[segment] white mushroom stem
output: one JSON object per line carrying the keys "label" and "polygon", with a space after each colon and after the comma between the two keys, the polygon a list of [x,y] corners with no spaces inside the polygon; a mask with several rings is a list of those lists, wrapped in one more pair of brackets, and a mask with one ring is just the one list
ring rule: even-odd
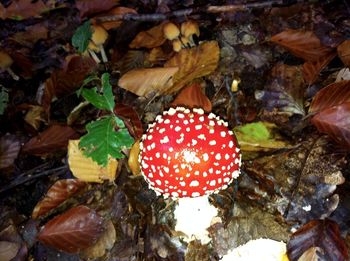
{"label": "white mushroom stem", "polygon": [[11,76],[14,80],[18,81],[19,80],[19,76],[14,73],[11,68],[7,68],[6,70]]}
{"label": "white mushroom stem", "polygon": [[178,204],[175,209],[174,214],[177,221],[175,229],[176,231],[180,231],[187,235],[184,239],[184,241],[189,242],[195,239],[201,240],[201,244],[206,244],[210,242],[209,234],[207,228],[212,224],[213,218],[217,216],[218,213],[216,208],[212,205],[210,203],[207,195],[199,197],[193,198],[178,198]]}
{"label": "white mushroom stem", "polygon": [[106,63],[108,62],[108,59],[106,53],[102,44],[97,46],[99,47],[97,48],[99,48],[101,53],[102,59],[103,62]]}
{"label": "white mushroom stem", "polygon": [[101,63],[101,60],[99,59],[94,51],[90,49],[88,49],[88,51],[91,56],[97,64]]}

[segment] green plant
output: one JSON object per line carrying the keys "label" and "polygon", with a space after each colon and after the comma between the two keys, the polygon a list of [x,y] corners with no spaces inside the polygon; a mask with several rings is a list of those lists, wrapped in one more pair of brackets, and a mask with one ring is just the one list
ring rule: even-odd
{"label": "green plant", "polygon": [[91,122],[86,125],[87,132],[88,133],[81,137],[79,146],[87,157],[90,157],[100,165],[105,166],[107,165],[109,157],[118,158],[123,158],[124,156],[122,149],[130,147],[134,142],[123,122],[114,112],[115,103],[111,85],[109,81],[109,73],[104,73],[101,78],[101,88],[99,89],[95,87],[91,89],[83,88],[81,91],[81,95],[94,106],[99,109],[108,111],[110,113],[100,118],[95,121]]}
{"label": "green plant", "polygon": [[90,21],[86,21],[85,23],[77,28],[72,38],[72,44],[78,51],[82,53],[86,51],[86,50],[88,46],[90,38],[91,40],[92,34],[91,25]]}

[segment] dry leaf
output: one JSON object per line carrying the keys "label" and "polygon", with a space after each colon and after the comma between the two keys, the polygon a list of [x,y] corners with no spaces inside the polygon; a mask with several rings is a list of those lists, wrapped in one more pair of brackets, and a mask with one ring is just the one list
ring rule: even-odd
{"label": "dry leaf", "polygon": [[195,83],[193,84],[188,86],[182,89],[175,99],[172,103],[172,106],[182,106],[180,105],[190,108],[203,108],[206,112],[210,112],[212,108],[212,104],[208,98],[203,92],[201,87],[199,83]]}
{"label": "dry leaf", "polygon": [[29,46],[33,47],[33,46],[38,40],[43,39],[47,39],[48,35],[48,23],[46,22],[42,22],[31,26],[27,26],[23,32],[18,32],[11,37],[10,39],[12,39],[18,43],[22,45]]}
{"label": "dry leaf", "polygon": [[110,158],[107,166],[103,167],[99,165],[94,161],[90,158],[86,157],[83,153],[79,148],[79,140],[70,140],[68,146],[68,162],[70,169],[75,177],[76,177],[83,181],[90,182],[96,182],[101,183],[105,180],[113,181],[115,179],[117,167],[119,162],[115,159]]}
{"label": "dry leaf", "polygon": [[45,3],[41,0],[33,2],[34,1],[28,0],[15,0],[17,1],[12,1],[12,3],[7,7],[5,8],[0,2],[0,19],[7,19],[7,18],[19,20],[39,16],[42,12],[50,10],[50,6],[45,5]]}
{"label": "dry leaf", "polygon": [[17,254],[21,246],[21,244],[20,243],[5,241],[0,241],[0,260],[3,261],[11,261]]}
{"label": "dry leaf", "polygon": [[156,26],[146,31],[143,31],[137,34],[137,35],[129,45],[130,48],[137,48],[135,49],[142,48],[147,48],[149,49],[157,47],[162,45],[166,40],[163,33],[163,27],[165,23]]}
{"label": "dry leaf", "polygon": [[174,79],[174,85],[166,88],[164,91],[168,94],[175,92],[179,90],[194,79],[208,75],[215,71],[218,65],[220,50],[217,41],[212,41],[208,42],[205,42],[196,47],[189,49],[183,49],[176,55],[167,62],[163,67],[178,67],[179,71],[175,74]]}
{"label": "dry leaf", "polygon": [[290,51],[294,55],[303,59],[310,62],[317,62],[321,58],[327,56],[333,49],[322,45],[319,39],[312,31],[308,31],[296,30],[289,29],[271,37],[271,41],[282,46]]}
{"label": "dry leaf", "polygon": [[119,0],[77,0],[76,3],[76,8],[79,10],[81,19],[83,17],[91,16],[90,15],[106,11],[118,4]]}
{"label": "dry leaf", "polygon": [[142,123],[137,113],[134,109],[133,107],[121,103],[117,103],[115,106],[114,111],[118,117],[122,118],[130,134],[136,139],[142,138],[141,137],[143,133],[143,128]]}
{"label": "dry leaf", "polygon": [[128,161],[128,165],[131,171],[134,176],[138,176],[140,173],[139,152],[140,154],[140,140],[137,140],[133,145],[130,150]]}
{"label": "dry leaf", "polygon": [[37,218],[45,215],[51,210],[57,207],[73,195],[86,186],[86,183],[77,179],[65,179],[63,180],[59,180],[54,183],[47,192],[45,196],[42,200],[38,202],[34,209],[32,213],[32,218],[36,219]]}
{"label": "dry leaf", "polygon": [[41,123],[46,122],[45,117],[45,112],[42,106],[39,106],[31,105],[30,108],[26,114],[24,120],[36,130],[38,130],[41,125]]}
{"label": "dry leaf", "polygon": [[350,67],[350,40],[345,40],[344,42],[337,47],[337,52],[339,57],[342,61],[347,67]]}
{"label": "dry leaf", "polygon": [[174,75],[178,72],[179,68],[177,67],[168,67],[166,68],[154,68],[136,69],[129,71],[121,77],[118,83],[119,86],[139,96],[146,96],[152,92],[161,93],[166,89],[170,89],[173,84],[173,79]]}
{"label": "dry leaf", "polygon": [[73,208],[47,222],[38,235],[38,240],[45,244],[57,249],[70,253],[77,253],[84,249],[93,245],[100,236],[103,231],[103,219],[93,210],[85,206],[80,206]]}
{"label": "dry leaf", "polygon": [[305,62],[302,69],[304,80],[310,85],[314,83],[319,75],[319,74],[330,62],[336,56],[336,52],[332,52],[321,58],[317,61],[313,62]]}
{"label": "dry leaf", "polygon": [[6,134],[6,135],[0,138],[0,169],[6,168],[11,166],[14,162],[17,157],[21,147],[19,142],[17,138],[13,135]]}
{"label": "dry leaf", "polygon": [[[96,18],[98,18],[101,16],[123,15],[128,14],[137,14],[137,11],[134,9],[126,7],[116,7],[112,9],[108,11],[108,12],[98,16],[93,19],[92,20],[93,23],[96,24]],[[99,23],[97,24],[102,26],[107,30],[117,28],[124,22],[120,20],[116,20],[118,21],[107,21]]]}

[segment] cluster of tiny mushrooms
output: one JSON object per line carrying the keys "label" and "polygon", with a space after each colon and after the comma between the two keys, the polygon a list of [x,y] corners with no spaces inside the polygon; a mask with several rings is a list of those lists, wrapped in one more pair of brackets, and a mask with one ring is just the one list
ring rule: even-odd
{"label": "cluster of tiny mushrooms", "polygon": [[143,136],[140,145],[140,151],[139,158],[142,174],[151,189],[153,189],[157,194],[165,197],[178,198],[191,198],[203,196],[218,192],[226,188],[234,179],[238,177],[240,172],[241,158],[240,149],[238,148],[236,139],[232,131],[228,129],[228,124],[217,116],[212,113],[206,114],[203,109],[199,108],[190,109],[182,107],[171,108],[156,117],[155,122],[149,125],[147,131]]}

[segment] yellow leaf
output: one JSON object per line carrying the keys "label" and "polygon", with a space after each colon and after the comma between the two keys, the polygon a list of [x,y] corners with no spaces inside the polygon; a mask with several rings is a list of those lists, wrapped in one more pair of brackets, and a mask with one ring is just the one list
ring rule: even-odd
{"label": "yellow leaf", "polygon": [[115,159],[110,158],[108,163],[106,167],[99,166],[97,163],[90,158],[86,157],[79,148],[79,140],[70,140],[68,146],[68,161],[70,169],[75,177],[76,177],[83,181],[90,182],[96,182],[101,183],[105,180],[113,181],[115,179],[117,167],[119,162]]}
{"label": "yellow leaf", "polygon": [[139,96],[146,96],[152,92],[162,93],[164,89],[169,88],[173,85],[173,78],[175,74],[179,69],[178,67],[171,67],[165,68],[159,67],[161,68],[150,68],[136,69],[129,71],[121,77],[118,83],[119,86]]}
{"label": "yellow leaf", "polygon": [[218,65],[219,59],[219,54],[220,50],[217,41],[211,41],[209,42],[205,42],[196,47],[188,49],[183,49],[176,55],[167,62],[163,67],[178,67],[179,71],[175,74],[174,79],[174,85],[169,87],[165,88],[165,93],[169,94],[175,92],[179,90],[194,79],[208,75],[215,71]]}

